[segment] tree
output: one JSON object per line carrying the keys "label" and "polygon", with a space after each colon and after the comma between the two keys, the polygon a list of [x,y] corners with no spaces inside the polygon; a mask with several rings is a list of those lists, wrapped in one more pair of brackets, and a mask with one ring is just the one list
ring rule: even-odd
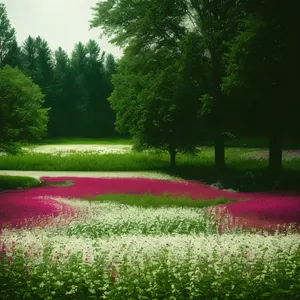
{"label": "tree", "polygon": [[42,88],[43,92],[47,95],[53,79],[53,59],[52,52],[49,46],[47,41],[43,39],[39,36],[36,38],[32,38],[30,35],[24,42],[21,49],[22,62],[21,66],[25,73],[29,76]]}
{"label": "tree", "polygon": [[153,50],[161,47],[173,45],[177,47],[176,42],[185,34],[186,30],[185,24],[183,24],[183,19],[186,15],[186,3],[182,0],[164,0],[166,1],[154,0],[150,1],[146,0],[137,1],[131,0],[122,1],[106,0],[97,3],[93,9],[94,16],[90,23],[92,28],[100,27],[103,34],[110,36],[115,35],[111,42],[123,48],[134,43],[137,50],[142,51],[151,48]]}
{"label": "tree", "polygon": [[[239,34],[230,42],[230,50],[227,56],[227,75],[223,80],[223,89],[239,101],[243,101],[244,105],[247,109],[242,116],[251,119],[255,128],[269,138],[269,169],[273,171],[280,171],[282,167],[283,134],[292,129],[291,116],[296,117],[293,111],[299,106],[295,98],[296,86],[295,80],[297,60],[299,60],[297,51],[295,51],[296,45],[295,18],[291,17],[296,9],[296,2],[292,1],[288,3],[276,1],[263,0],[256,1],[256,5],[252,7],[253,3],[249,2],[248,9],[249,15],[241,21]],[[283,98],[285,103],[282,103]]]}
{"label": "tree", "polygon": [[[53,59],[52,52],[49,46],[47,41],[38,36],[35,40],[35,44],[37,56],[37,79],[36,77],[37,82],[44,92],[47,95],[51,87],[52,82],[53,78]],[[46,101],[47,103],[47,98]]]}
{"label": "tree", "polygon": [[[114,91],[109,99],[111,106],[117,113],[116,129],[120,132],[129,132],[136,140],[138,149],[144,149],[153,147],[168,151],[170,155],[170,167],[176,167],[176,153],[181,152],[195,152],[198,140],[198,113],[201,108],[201,102],[199,98],[205,84],[206,78],[199,78],[199,73],[195,69],[207,67],[207,58],[204,54],[204,49],[200,47],[195,34],[189,34],[183,40],[176,54],[165,47],[155,52],[148,51],[136,56],[134,46],[127,48],[117,67],[117,72],[113,77]],[[166,58],[159,66],[156,62],[162,57]]]}
{"label": "tree", "polygon": [[111,92],[111,86],[104,66],[105,56],[105,52],[102,51],[96,41],[91,40],[85,45],[79,42],[75,47],[71,56],[71,72],[74,82],[72,87],[73,91],[69,91],[72,96],[72,106],[76,108],[74,115],[75,122],[74,126],[77,126],[77,131],[81,136],[90,137],[102,137],[110,135],[114,133],[113,123],[114,123],[115,116],[111,109],[107,100]]}
{"label": "tree", "polygon": [[112,54],[108,54],[105,59],[105,69],[107,76],[107,81],[110,82],[112,77],[112,75],[116,73],[116,68],[117,64],[115,59],[113,55]]}
{"label": "tree", "polygon": [[[44,107],[48,108],[53,107],[55,101],[55,97],[53,71],[53,57],[52,52],[49,46],[47,41],[43,39],[39,36],[36,38],[29,36],[25,41],[22,46],[21,51],[21,67],[24,72],[33,79],[34,82],[41,88],[43,93],[45,96]],[[55,110],[50,110],[49,117],[49,129],[51,134],[53,127],[53,121],[55,117]]]}
{"label": "tree", "polygon": [[85,76],[86,82],[86,86],[88,94],[87,113],[85,124],[86,135],[90,137],[94,137],[100,134],[105,132],[105,119],[107,116],[104,105],[109,106],[108,102],[106,100],[108,96],[105,91],[105,81],[104,66],[105,52],[101,52],[100,48],[96,41],[91,40],[86,44],[87,58],[87,67]]}
{"label": "tree", "polygon": [[51,121],[49,124],[49,135],[54,137],[63,136],[71,136],[73,132],[73,128],[69,125],[72,124],[72,116],[74,116],[74,108],[72,104],[72,100],[74,100],[70,98],[70,91],[74,88],[74,83],[72,80],[70,65],[70,61],[67,53],[60,47],[54,53],[53,79],[52,92],[52,97],[53,97],[51,109]]}
{"label": "tree", "polygon": [[215,140],[215,164],[218,169],[221,170],[225,167],[225,150],[223,134],[226,130],[228,126],[227,122],[226,122],[229,117],[226,113],[226,100],[221,89],[222,78],[225,71],[223,60],[223,56],[227,51],[226,41],[232,40],[236,33],[236,22],[244,12],[243,7],[240,6],[240,1],[236,0],[222,0],[218,1],[202,0],[190,0],[190,14],[191,18],[199,29],[210,56],[212,73],[211,82],[212,82],[210,94],[214,102],[212,115]]}
{"label": "tree", "polygon": [[[224,113],[225,100],[221,90],[221,80],[224,73],[224,67],[222,61],[223,56],[227,48],[223,41],[228,41],[232,39],[235,33],[235,21],[243,11],[238,0],[223,0],[219,1],[201,0],[172,0],[162,1],[158,0],[148,1],[144,0],[138,1],[129,0],[123,1],[106,0],[98,3],[94,10],[94,17],[91,23],[91,27],[100,27],[103,33],[115,37],[110,41],[118,46],[125,47],[129,45],[136,45],[137,51],[143,53],[150,50],[154,52],[165,46],[176,52],[178,51],[178,43],[185,36],[187,32],[197,32],[199,36],[202,44],[206,46],[206,55],[210,58],[211,72],[211,85],[209,93],[212,96],[205,99],[214,99],[214,104],[211,116],[214,120],[213,125],[213,131],[215,138],[215,165],[221,171],[225,166],[225,156],[223,134],[226,125]],[[203,72],[200,68],[199,72]]]}
{"label": "tree", "polygon": [[87,118],[87,109],[89,98],[89,94],[87,88],[86,71],[87,73],[87,49],[83,43],[79,42],[75,46],[70,59],[73,79],[75,80],[73,90],[73,102],[72,104],[75,108],[75,114],[74,126],[79,134],[80,136],[84,136],[85,130],[84,123]]}
{"label": "tree", "polygon": [[6,66],[0,70],[0,147],[5,149],[9,146],[16,146],[15,142],[34,140],[39,140],[46,134],[48,118],[48,109],[41,108],[44,102],[44,96],[42,93],[40,88],[28,77],[16,68]]}
{"label": "tree", "polygon": [[38,55],[36,46],[35,39],[30,36],[24,41],[24,42],[21,48],[21,52],[22,70],[24,70],[25,74],[29,76],[35,81],[36,81],[37,77],[37,59]]}
{"label": "tree", "polygon": [[0,3],[0,67],[2,67],[6,65],[7,64],[13,66],[14,66],[18,63],[19,49],[17,43],[15,30],[11,25],[7,15],[6,8],[4,4]]}

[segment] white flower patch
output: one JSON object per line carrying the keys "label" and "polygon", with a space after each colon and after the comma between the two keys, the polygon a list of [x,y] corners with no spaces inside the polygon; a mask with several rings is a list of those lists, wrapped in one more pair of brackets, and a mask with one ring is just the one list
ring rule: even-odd
{"label": "white flower patch", "polygon": [[[168,258],[168,263],[173,266],[185,261],[188,255],[191,266],[195,266],[200,262],[207,261],[208,268],[214,270],[220,275],[223,271],[223,267],[231,265],[233,261],[237,262],[240,258],[248,261],[249,265],[253,264],[257,261],[263,261],[268,270],[272,269],[272,264],[277,261],[276,254],[285,251],[285,256],[291,256],[299,250],[300,244],[298,235],[280,236],[270,236],[266,237],[255,234],[238,234],[211,235],[207,236],[200,234],[197,236],[183,235],[167,236],[125,236],[113,237],[105,239],[94,239],[84,238],[80,236],[73,236],[69,237],[65,235],[57,234],[53,231],[48,233],[34,230],[31,232],[19,230],[11,234],[7,231],[2,234],[2,241],[9,245],[12,241],[16,241],[16,251],[22,250],[25,254],[29,248],[36,253],[41,246],[46,249],[50,250],[51,261],[57,260],[61,263],[67,263],[72,254],[79,254],[84,262],[89,263],[93,263],[98,256],[108,265],[113,264],[121,266],[125,260],[133,267],[141,267],[151,260],[151,264],[158,265],[161,263],[160,257],[162,253],[166,253]],[[35,260],[35,263],[41,263],[43,260]],[[247,253],[247,257],[243,256]]]}
{"label": "white flower patch", "polygon": [[48,154],[62,156],[62,157],[73,154],[108,154],[112,153],[116,154],[129,153],[131,150],[132,146],[128,145],[46,145],[44,146],[38,146],[33,148],[29,150],[28,148],[24,148],[24,150],[29,151],[35,153],[46,153]]}
{"label": "white flower patch", "polygon": [[[262,259],[270,264],[279,250],[286,254],[298,251],[300,244],[299,236],[293,234],[286,236],[279,235],[271,236],[265,236],[257,234],[214,234],[206,235],[201,233],[194,235],[175,234],[170,235],[162,234],[154,229],[154,235],[144,235],[138,229],[146,224],[159,228],[158,224],[171,222],[175,220],[179,222],[186,220],[201,222],[207,222],[203,210],[195,208],[143,208],[106,202],[102,203],[93,202],[90,204],[85,201],[76,200],[56,199],[82,208],[82,212],[78,219],[63,227],[51,227],[44,229],[20,230],[3,230],[0,241],[8,245],[15,245],[13,250],[8,247],[8,251],[12,256],[12,251],[21,251],[29,256],[43,253],[43,248],[51,249],[52,259],[68,260],[71,253],[81,253],[83,261],[92,262],[97,255],[106,258],[107,262],[121,262],[125,256],[131,261],[139,260],[143,257],[153,257],[163,249],[169,249],[169,259],[174,262],[185,257],[188,249],[192,249],[192,258],[196,263],[201,257],[212,263],[215,259],[214,254],[221,258],[223,262],[229,263],[231,259],[245,255],[250,262],[258,259]],[[100,238],[93,238],[85,234],[85,226],[90,229],[94,226],[107,228],[107,236]],[[111,228],[121,228],[125,226],[131,226],[130,235],[117,235]],[[83,229],[83,234],[69,234],[70,230],[80,225]]]}
{"label": "white flower patch", "polygon": [[73,199],[69,200],[58,198],[51,198],[75,206],[81,211],[84,211],[85,217],[73,222],[68,228],[68,233],[72,235],[79,235],[89,237],[96,237],[129,234],[150,234],[159,235],[169,233],[188,233],[192,234],[201,231],[201,228],[207,228],[211,227],[211,220],[207,215],[205,209],[193,208],[168,207],[154,208],[145,208],[134,206],[124,205],[112,202],[88,202],[84,200]]}

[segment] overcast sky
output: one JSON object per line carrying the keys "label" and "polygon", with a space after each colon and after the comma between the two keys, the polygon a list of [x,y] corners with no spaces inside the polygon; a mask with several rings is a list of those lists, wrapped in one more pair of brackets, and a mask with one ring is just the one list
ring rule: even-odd
{"label": "overcast sky", "polygon": [[98,43],[101,49],[108,53],[112,53],[117,58],[122,55],[122,51],[118,48],[108,43],[107,39],[99,39],[100,30],[96,28],[89,31],[89,22],[92,18],[92,12],[91,7],[94,7],[98,0],[0,0],[0,2],[6,5],[8,16],[12,25],[15,29],[17,34],[17,39],[20,45],[30,34],[33,38],[39,35],[44,39],[47,40],[52,50],[56,50],[60,46],[70,54],[73,49],[75,44],[80,41],[85,43],[90,39],[95,39]]}

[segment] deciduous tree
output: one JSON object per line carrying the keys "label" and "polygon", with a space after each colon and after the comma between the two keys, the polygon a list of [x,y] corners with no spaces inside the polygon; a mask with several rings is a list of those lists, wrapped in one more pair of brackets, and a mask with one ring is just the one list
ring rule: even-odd
{"label": "deciduous tree", "polygon": [[6,66],[0,70],[0,147],[5,149],[13,147],[15,148],[16,143],[21,141],[38,140],[46,134],[48,118],[48,109],[42,108],[44,101],[44,96],[38,86],[33,83],[32,79],[23,74],[19,69]]}

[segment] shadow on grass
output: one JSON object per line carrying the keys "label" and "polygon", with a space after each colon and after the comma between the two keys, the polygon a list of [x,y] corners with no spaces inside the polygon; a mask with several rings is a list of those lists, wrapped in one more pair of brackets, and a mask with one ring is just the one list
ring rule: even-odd
{"label": "shadow on grass", "polygon": [[264,192],[268,191],[273,192],[300,192],[300,171],[285,169],[279,173],[275,174],[266,169],[248,168],[235,168],[229,167],[220,173],[212,166],[178,166],[176,169],[166,168],[161,171],[172,176],[180,177],[187,180],[201,181],[210,185],[213,184],[217,184],[222,189],[233,189],[242,192]]}

